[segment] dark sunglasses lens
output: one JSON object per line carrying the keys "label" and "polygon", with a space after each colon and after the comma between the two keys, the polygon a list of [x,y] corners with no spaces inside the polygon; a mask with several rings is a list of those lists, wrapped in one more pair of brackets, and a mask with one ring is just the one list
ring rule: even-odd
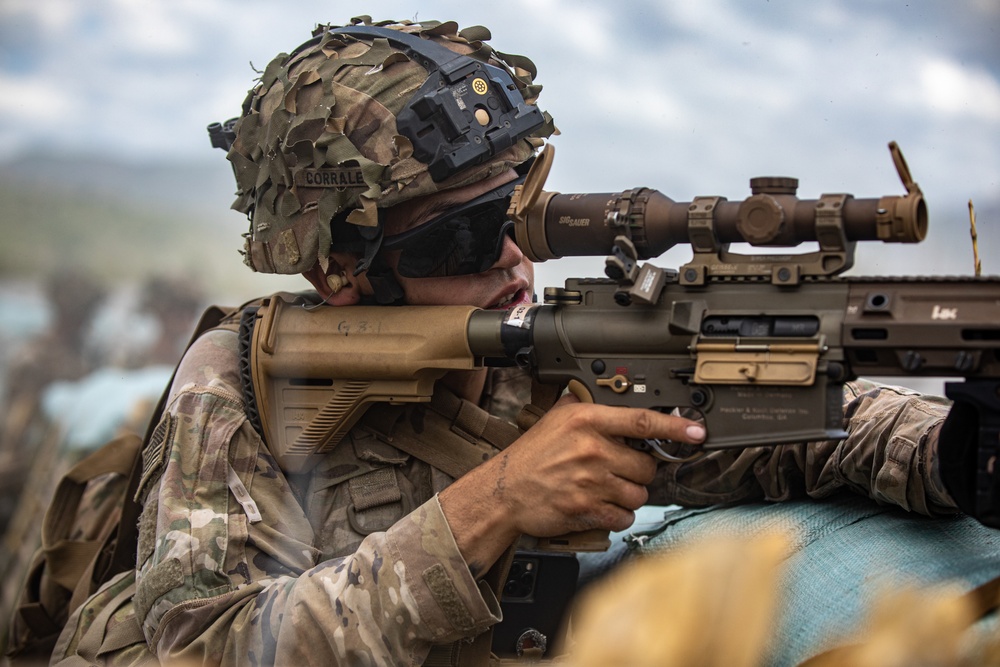
{"label": "dark sunglasses lens", "polygon": [[503,248],[503,235],[514,226],[507,220],[505,208],[489,203],[436,224],[432,220],[423,232],[409,239],[402,247],[397,269],[401,276],[412,278],[469,275],[484,272],[498,260]]}

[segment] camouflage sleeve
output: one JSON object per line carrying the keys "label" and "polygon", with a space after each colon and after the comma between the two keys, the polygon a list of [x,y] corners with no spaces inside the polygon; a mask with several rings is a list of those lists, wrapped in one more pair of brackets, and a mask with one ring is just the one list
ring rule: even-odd
{"label": "camouflage sleeve", "polygon": [[907,510],[930,515],[956,512],[955,504],[943,486],[934,463],[938,444],[938,432],[951,406],[945,398],[919,394],[907,389],[860,380],[846,384],[844,391],[846,439],[802,444],[713,451],[692,462],[661,465],[656,482],[650,487],[652,503],[700,506],[759,500],[780,501],[802,496],[823,497],[845,488],[884,503],[895,504]]}
{"label": "camouflage sleeve", "polygon": [[288,482],[245,417],[235,374],[235,352],[235,335],[216,331],[199,341],[182,363],[168,410],[147,453],[140,493],[149,490],[140,524],[136,612],[149,644],[161,659],[220,664],[421,664],[431,645],[474,636],[498,620],[498,605],[491,593],[479,589],[459,551],[435,496],[384,532],[370,534],[353,553],[322,561],[320,551],[331,552],[337,545],[316,545],[312,529]]}

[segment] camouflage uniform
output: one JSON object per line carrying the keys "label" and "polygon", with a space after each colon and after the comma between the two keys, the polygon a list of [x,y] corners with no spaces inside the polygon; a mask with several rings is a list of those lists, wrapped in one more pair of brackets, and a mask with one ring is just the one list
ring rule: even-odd
{"label": "camouflage uniform", "polygon": [[[147,454],[143,490],[148,494],[140,528],[138,584],[132,604],[148,642],[160,658],[231,664],[421,664],[432,644],[474,636],[499,619],[497,600],[471,577],[434,495],[452,479],[396,449],[368,427],[356,427],[338,449],[309,474],[283,474],[245,416],[238,374],[236,334],[218,330],[203,337],[186,356],[177,376],[166,416]],[[664,464],[653,490],[654,501],[700,504],[827,494],[844,487],[921,512],[947,511],[952,504],[924,463],[948,404],[903,390],[859,382],[847,386],[847,417],[851,436],[844,441],[713,453],[691,464]],[[357,485],[374,475],[393,475],[403,498],[355,513]],[[526,378],[490,383],[483,405],[508,417],[528,393]],[[151,657],[144,649],[127,649],[118,664]],[[235,475],[246,489],[243,505],[238,502],[229,475]],[[117,615],[132,613],[131,604]]]}

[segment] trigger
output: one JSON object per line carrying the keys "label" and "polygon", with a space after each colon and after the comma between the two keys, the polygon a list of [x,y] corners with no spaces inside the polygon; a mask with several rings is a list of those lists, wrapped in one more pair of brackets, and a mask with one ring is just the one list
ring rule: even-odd
{"label": "trigger", "polygon": [[575,379],[573,379],[568,382],[567,389],[583,403],[595,403],[592,395],[586,386],[581,382]]}

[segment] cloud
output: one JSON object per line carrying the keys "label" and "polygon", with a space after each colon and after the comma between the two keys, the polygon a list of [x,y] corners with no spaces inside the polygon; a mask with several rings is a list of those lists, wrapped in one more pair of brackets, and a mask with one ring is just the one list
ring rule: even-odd
{"label": "cloud", "polygon": [[4,91],[0,98],[0,115],[7,116],[13,120],[12,126],[29,123],[33,125],[49,124],[54,123],[65,115],[70,106],[71,96],[53,80],[44,79],[13,77],[0,72],[0,88]]}
{"label": "cloud", "polygon": [[63,34],[80,24],[80,17],[86,12],[84,3],[80,3],[73,0],[47,0],[43,4],[33,0],[5,0],[0,6],[0,18],[3,22],[28,20],[36,23],[42,34]]}
{"label": "cloud", "polygon": [[606,4],[581,3],[577,0],[519,0],[518,4],[526,15],[530,16],[532,22],[538,25],[551,27],[550,39],[558,44],[560,49],[573,59],[584,59],[580,69],[584,71],[596,62],[613,55],[616,32],[614,28],[616,24],[614,11]]}
{"label": "cloud", "polygon": [[[113,40],[120,51],[114,57],[135,56],[146,58],[175,57],[196,53],[199,44],[197,40],[198,26],[204,25],[204,19],[218,18],[185,0],[172,0],[168,3],[136,2],[128,0],[106,0],[101,9],[101,32]],[[199,3],[207,6],[212,3]]]}
{"label": "cloud", "polygon": [[980,67],[966,67],[951,59],[940,57],[926,59],[919,67],[919,78],[926,107],[933,112],[951,116],[966,117],[975,117],[991,121],[1000,121],[1000,83],[984,69]]}

